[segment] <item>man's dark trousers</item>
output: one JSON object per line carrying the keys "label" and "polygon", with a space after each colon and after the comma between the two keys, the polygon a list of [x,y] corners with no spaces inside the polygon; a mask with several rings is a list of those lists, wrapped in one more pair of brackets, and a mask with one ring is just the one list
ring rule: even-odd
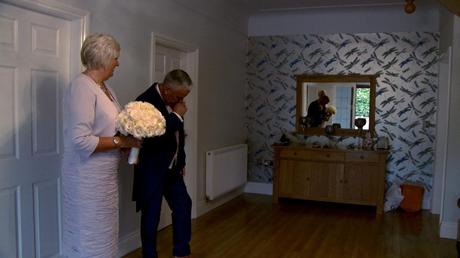
{"label": "man's dark trousers", "polygon": [[164,184],[155,184],[156,189],[152,197],[148,199],[141,209],[141,234],[143,258],[157,258],[156,244],[157,240],[157,231],[160,219],[162,198],[164,196],[172,212],[173,236],[173,256],[186,256],[190,254],[190,248],[189,243],[191,240],[191,210],[192,202],[190,197],[187,192],[183,177],[180,172],[174,169],[169,169],[161,177]]}

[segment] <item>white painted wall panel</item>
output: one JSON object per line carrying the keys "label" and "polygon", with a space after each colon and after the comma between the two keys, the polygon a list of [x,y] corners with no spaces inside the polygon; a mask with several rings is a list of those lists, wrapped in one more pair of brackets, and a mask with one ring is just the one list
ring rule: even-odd
{"label": "white painted wall panel", "polygon": [[10,50],[14,50],[16,49],[17,35],[17,21],[14,19],[0,15],[0,49]]}
{"label": "white painted wall panel", "polygon": [[157,53],[155,57],[155,73],[163,74],[167,73],[166,68],[166,57],[165,55],[161,53]]}
{"label": "white painted wall panel", "polygon": [[48,27],[41,25],[36,24],[32,24],[31,29],[32,27],[32,49],[34,52],[51,55],[58,56],[59,30],[56,28]]}
{"label": "white painted wall panel", "polygon": [[16,82],[15,77],[15,68],[13,67],[4,66],[0,65],[0,80],[2,89],[1,94],[5,96],[0,103],[0,116],[1,120],[0,125],[0,131],[2,132],[0,135],[0,159],[10,158],[14,158],[16,155],[16,146],[15,142],[16,134],[16,118],[15,95]]}
{"label": "white painted wall panel", "polygon": [[59,253],[60,223],[58,213],[49,213],[50,210],[55,211],[59,210],[60,188],[57,180],[51,180],[34,184],[34,208],[35,230],[35,239],[36,257],[56,257]]}
{"label": "white painted wall panel", "polygon": [[59,83],[58,72],[54,71],[32,70],[31,74],[32,80],[32,97],[33,141],[33,151],[34,155],[53,154],[58,154],[58,143],[59,129],[58,120],[59,108],[58,104],[59,92],[58,87]]}
{"label": "white painted wall panel", "polygon": [[19,257],[19,246],[18,239],[19,229],[20,225],[18,223],[20,222],[19,215],[17,198],[18,190],[14,187],[12,188],[0,189],[0,207],[2,207],[0,210],[0,257]]}

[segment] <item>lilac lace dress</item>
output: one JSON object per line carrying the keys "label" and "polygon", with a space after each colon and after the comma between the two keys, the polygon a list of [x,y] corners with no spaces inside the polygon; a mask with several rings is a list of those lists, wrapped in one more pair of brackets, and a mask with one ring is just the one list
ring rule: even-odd
{"label": "lilac lace dress", "polygon": [[[66,257],[116,257],[118,242],[118,178],[117,174],[120,155],[118,150],[103,152],[93,153],[98,143],[98,136],[112,136],[116,133],[115,126],[115,119],[120,110],[120,105],[116,99],[112,102],[92,79],[81,73],[71,84],[65,97],[64,124],[64,130],[65,146],[62,165],[63,222],[63,252]],[[113,91],[109,90],[114,97]]]}

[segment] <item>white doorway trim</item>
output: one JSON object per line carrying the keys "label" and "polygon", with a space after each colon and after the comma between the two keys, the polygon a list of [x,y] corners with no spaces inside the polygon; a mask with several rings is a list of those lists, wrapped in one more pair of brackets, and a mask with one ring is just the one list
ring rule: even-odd
{"label": "white doorway trim", "polygon": [[447,159],[448,138],[449,118],[448,116],[449,112],[451,84],[452,54],[452,47],[449,47],[440,60],[440,76],[445,75],[439,79],[438,97],[437,120],[435,148],[435,155],[432,197],[432,208],[431,212],[435,214],[440,214],[439,219],[440,225],[443,221],[444,200],[445,190],[445,179]]}
{"label": "white doorway trim", "polygon": [[189,156],[187,168],[187,174],[191,176],[191,179],[188,191],[192,200],[192,218],[197,218],[197,169],[198,165],[197,161],[198,157],[197,152],[197,134],[198,100],[198,75],[199,51],[197,47],[194,47],[186,43],[152,32],[151,35],[150,78],[150,82],[154,82],[154,80],[156,45],[158,44],[173,48],[186,53],[187,59],[186,57],[187,62],[185,67],[189,74],[192,80],[194,94],[190,96],[192,99],[192,105],[191,109],[195,111],[190,116],[189,120],[187,120],[187,124],[192,128],[192,133],[188,134],[191,146],[191,152],[186,155]]}
{"label": "white doorway trim", "polygon": [[70,60],[69,69],[70,81],[81,72],[82,68],[80,60],[80,49],[84,39],[88,32],[89,24],[89,12],[85,10],[79,9],[54,0],[0,0],[2,2],[32,11],[57,17],[62,19],[67,20],[71,23],[70,34]]}

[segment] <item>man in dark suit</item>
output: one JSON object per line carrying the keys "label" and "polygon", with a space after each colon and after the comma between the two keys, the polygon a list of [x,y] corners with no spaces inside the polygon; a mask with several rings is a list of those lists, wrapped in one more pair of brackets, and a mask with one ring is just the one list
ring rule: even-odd
{"label": "man in dark suit", "polygon": [[157,258],[156,244],[157,232],[160,216],[162,199],[163,195],[172,211],[173,237],[173,257],[190,257],[191,223],[191,199],[188,194],[183,178],[185,163],[183,115],[188,111],[183,100],[191,90],[192,81],[187,73],[181,70],[173,70],[166,75],[162,83],[155,83],[135,100],[151,103],[161,112],[166,121],[166,130],[165,135],[144,139],[139,155],[139,161],[135,168],[134,175],[133,198],[136,203],[136,210],[141,212],[141,234],[143,258]]}
{"label": "man in dark suit", "polygon": [[311,103],[310,104],[308,108],[307,115],[308,120],[309,118],[309,126],[312,127],[322,127],[322,125],[325,120],[327,114],[326,113],[326,106],[329,102],[329,97],[325,95],[319,95],[319,98]]}

